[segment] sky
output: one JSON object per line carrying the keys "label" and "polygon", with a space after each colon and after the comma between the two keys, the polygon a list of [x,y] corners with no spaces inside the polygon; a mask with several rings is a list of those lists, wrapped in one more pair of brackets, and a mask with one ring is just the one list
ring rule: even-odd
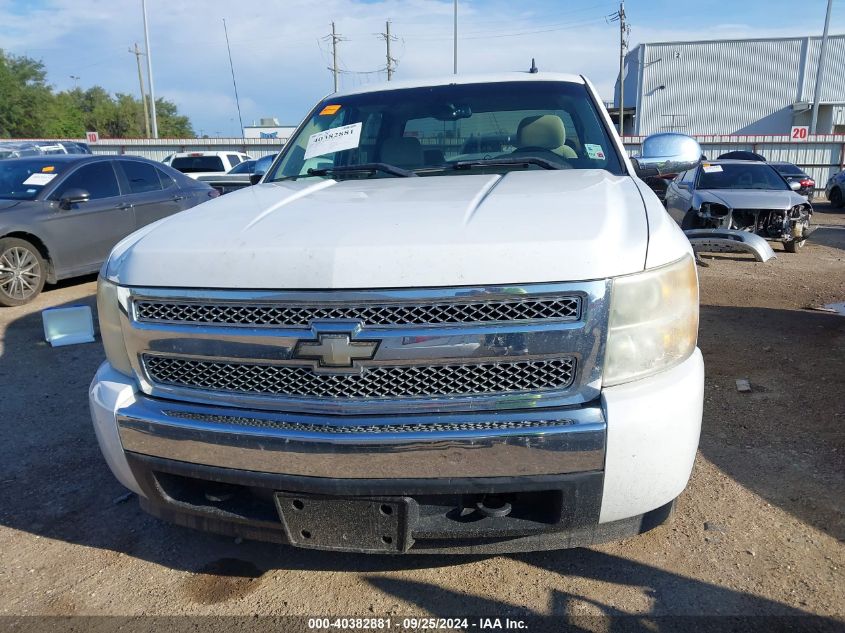
{"label": "sky", "polygon": [[[416,79],[453,73],[453,0],[267,0],[255,4],[224,0],[147,0],[155,95],[173,101],[191,120],[196,132],[212,136],[239,136],[238,115],[224,36],[223,18],[228,29],[243,121],[246,126],[263,117],[275,117],[284,125],[295,125],[319,99],[332,91],[330,32],[333,20],[341,39],[338,45],[341,90],[385,79],[385,21],[391,20],[392,56],[398,59],[394,79]],[[541,71],[569,72],[589,76],[605,100],[611,100],[618,68],[619,27],[608,19],[618,8],[618,2],[593,0],[458,0],[459,74],[527,70],[533,57]],[[0,0],[0,50],[41,60],[47,69],[49,82],[58,90],[99,85],[112,92],[140,94],[135,56],[128,51],[136,42],[144,49],[141,0]],[[821,35],[827,0],[698,0],[627,0],[625,7],[631,29],[630,47],[645,42],[778,36]],[[830,33],[845,33],[845,0],[834,0]]]}

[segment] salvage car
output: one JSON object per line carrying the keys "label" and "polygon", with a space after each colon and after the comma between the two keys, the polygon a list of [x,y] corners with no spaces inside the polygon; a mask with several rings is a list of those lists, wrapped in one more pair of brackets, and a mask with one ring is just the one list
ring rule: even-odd
{"label": "salvage car", "polygon": [[57,155],[11,159],[0,162],[0,306],[18,306],[32,301],[48,283],[97,271],[114,245],[136,229],[215,197],[218,193],[207,185],[199,183],[160,163],[137,157]]}
{"label": "salvage car", "polygon": [[[91,383],[89,401],[99,445],[113,474],[156,516],[193,528],[307,548],[382,553],[494,553],[580,546],[637,534],[665,522],[689,478],[698,445],[703,403],[703,360],[697,347],[698,283],[691,245],[640,176],[676,173],[697,164],[702,150],[692,138],[676,135],[651,140],[639,158],[629,159],[597,92],[581,75],[510,73],[368,86],[322,99],[304,119],[261,182],[138,231],[115,247],[99,278],[98,311],[106,359]],[[505,132],[514,146],[486,158],[462,160],[460,134],[495,135]]]}
{"label": "salvage car", "polygon": [[806,198],[795,191],[800,185],[796,183],[790,184],[769,163],[739,160],[720,160],[705,162],[679,175],[670,183],[665,196],[666,209],[684,230],[698,231],[692,235],[701,235],[700,230],[725,229],[734,232],[734,236],[741,238],[746,235],[758,236],[767,240],[781,242],[787,252],[795,253],[803,246],[809,234],[813,208]]}

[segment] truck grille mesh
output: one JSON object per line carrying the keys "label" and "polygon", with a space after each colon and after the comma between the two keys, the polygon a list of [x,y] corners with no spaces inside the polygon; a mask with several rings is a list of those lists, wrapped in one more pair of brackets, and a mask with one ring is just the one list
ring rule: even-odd
{"label": "truck grille mesh", "polygon": [[147,322],[223,325],[231,326],[308,327],[312,321],[333,319],[360,320],[366,325],[381,326],[430,325],[541,320],[579,320],[581,310],[581,298],[577,296],[555,296],[469,302],[448,302],[433,304],[373,304],[313,305],[303,306],[280,303],[273,304],[184,302],[140,299],[135,302],[136,317],[138,321]]}
{"label": "truck grille mesh", "polygon": [[207,390],[251,394],[314,398],[402,398],[436,396],[463,396],[569,388],[574,378],[576,363],[574,358],[559,358],[535,361],[495,362],[468,364],[405,366],[380,366],[368,368],[361,374],[320,374],[305,366],[291,366],[233,362],[204,361],[146,355],[143,360],[150,379],[158,384]]}
{"label": "truck grille mesh", "polygon": [[294,432],[332,434],[432,433],[453,432],[504,431],[568,426],[575,423],[568,419],[552,420],[490,420],[474,422],[441,422],[375,425],[314,423],[282,420],[274,420],[252,417],[194,413],[167,409],[166,414],[171,417],[205,423],[244,426]]}

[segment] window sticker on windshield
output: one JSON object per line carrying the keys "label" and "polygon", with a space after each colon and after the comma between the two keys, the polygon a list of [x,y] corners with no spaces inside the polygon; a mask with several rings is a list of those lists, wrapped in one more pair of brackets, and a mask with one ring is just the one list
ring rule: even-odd
{"label": "window sticker on windshield", "polygon": [[22,184],[25,185],[29,185],[42,186],[47,185],[50,181],[56,177],[56,174],[34,173],[29,176]]}
{"label": "window sticker on windshield", "polygon": [[357,148],[360,142],[360,137],[362,129],[362,122],[351,124],[316,133],[309,136],[304,157],[306,160],[314,157],[345,150]]}
{"label": "window sticker on windshield", "polygon": [[321,110],[319,114],[320,116],[327,115],[332,115],[337,113],[340,109],[342,105],[336,104],[327,105]]}
{"label": "window sticker on windshield", "polygon": [[605,155],[603,149],[601,145],[593,144],[583,144],[586,151],[588,158],[593,159],[597,159],[601,160],[605,159]]}
{"label": "window sticker on windshield", "polygon": [[44,173],[51,173],[55,171],[55,167],[51,165],[49,166],[43,166],[41,172]]}
{"label": "window sticker on windshield", "polygon": [[704,164],[702,167],[705,173],[717,173],[723,171],[721,165],[717,165]]}

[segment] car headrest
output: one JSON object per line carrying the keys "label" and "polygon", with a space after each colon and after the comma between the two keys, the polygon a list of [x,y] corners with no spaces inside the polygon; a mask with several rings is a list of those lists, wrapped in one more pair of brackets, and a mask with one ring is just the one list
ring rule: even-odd
{"label": "car headrest", "polygon": [[419,139],[412,137],[403,137],[399,138],[387,138],[382,145],[380,154],[382,162],[401,167],[421,167],[424,161],[424,154]]}
{"label": "car headrest", "polygon": [[517,148],[532,147],[551,150],[556,149],[564,145],[566,140],[566,132],[562,119],[556,115],[546,114],[527,117],[520,122],[517,132]]}

